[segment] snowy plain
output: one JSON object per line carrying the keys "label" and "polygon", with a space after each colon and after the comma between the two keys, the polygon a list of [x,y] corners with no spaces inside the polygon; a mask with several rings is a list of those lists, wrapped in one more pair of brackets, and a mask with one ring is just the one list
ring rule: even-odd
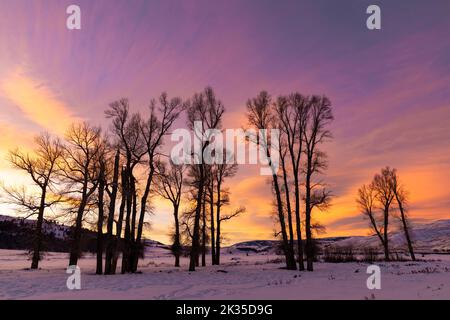
{"label": "snowy plain", "polygon": [[276,255],[256,253],[223,253],[223,265],[217,266],[198,267],[196,272],[187,272],[188,259],[183,257],[181,268],[173,268],[173,258],[165,248],[155,247],[147,250],[145,259],[140,262],[139,274],[95,275],[95,256],[87,254],[78,262],[81,272],[81,290],[68,290],[66,286],[67,277],[66,270],[68,261],[66,253],[48,253],[41,262],[39,270],[28,270],[29,262],[25,251],[13,250],[0,250],[0,299],[265,299],[269,300],[286,299],[450,299],[450,255],[425,255],[417,262],[376,262],[381,269],[381,290],[369,290],[366,285],[368,263],[315,263],[315,272],[286,271]]}

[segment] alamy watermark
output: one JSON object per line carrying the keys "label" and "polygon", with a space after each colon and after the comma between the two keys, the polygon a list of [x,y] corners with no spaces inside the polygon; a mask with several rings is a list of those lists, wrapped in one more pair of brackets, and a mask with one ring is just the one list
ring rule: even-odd
{"label": "alamy watermark", "polygon": [[[66,13],[68,16],[66,20],[66,26],[68,30],[81,30],[81,10],[80,6],[75,4],[70,4],[66,9]],[[369,5],[366,9],[366,14],[370,15],[366,20],[366,27],[370,30],[381,30],[381,10],[380,6],[376,5]]]}
{"label": "alamy watermark", "polygon": [[216,129],[209,129],[203,130],[202,121],[195,121],[192,131],[185,129],[178,129],[174,130],[171,136],[171,142],[178,142],[172,148],[170,155],[171,160],[175,165],[186,164],[246,164],[261,165],[260,172],[261,175],[273,175],[277,173],[279,168],[279,157],[280,135],[279,129],[262,129],[258,130],[252,129],[226,129],[223,131]]}
{"label": "alamy watermark", "polygon": [[381,270],[379,266],[375,265],[369,265],[367,268],[366,273],[371,275],[367,278],[366,285],[369,290],[373,290],[375,289],[380,290],[381,288]]}
{"label": "alamy watermark", "polygon": [[80,290],[81,288],[81,269],[76,265],[71,265],[67,268],[66,273],[71,275],[67,278],[66,285],[69,290]]}

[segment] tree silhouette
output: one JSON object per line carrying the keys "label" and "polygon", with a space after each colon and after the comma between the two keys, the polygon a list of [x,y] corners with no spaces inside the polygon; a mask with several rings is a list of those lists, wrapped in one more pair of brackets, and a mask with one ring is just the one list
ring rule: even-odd
{"label": "tree silhouette", "polygon": [[[201,145],[199,150],[194,150],[194,163],[191,167],[191,171],[196,171],[196,174],[191,175],[195,179],[192,184],[196,190],[196,203],[192,234],[192,243],[190,255],[190,261],[189,270],[194,272],[200,249],[200,221],[202,212],[206,182],[206,166],[204,156],[205,149],[210,144],[209,137],[203,135],[209,129],[216,129],[220,128],[222,116],[225,110],[221,101],[217,99],[212,88],[208,87],[203,92],[195,94],[187,110],[188,120],[189,127],[194,130],[195,139],[199,139]],[[196,121],[201,124],[200,133],[195,128]]]}
{"label": "tree silhouette", "polygon": [[180,256],[182,248],[181,244],[180,233],[179,210],[183,191],[183,187],[185,166],[181,164],[180,165],[176,165],[171,162],[167,165],[161,161],[157,166],[157,171],[155,187],[155,192],[165,199],[169,200],[172,204],[173,208],[174,224],[175,228],[174,239],[172,246],[172,251],[175,257],[175,267],[180,267]]}
{"label": "tree silhouette", "polygon": [[[269,165],[272,171],[272,185],[275,193],[278,218],[281,230],[283,251],[286,259],[286,266],[288,270],[296,270],[296,265],[294,253],[291,246],[289,246],[284,213],[283,204],[277,173],[272,162],[271,152],[269,146],[270,140],[263,137],[262,139],[259,138],[254,140],[263,151],[269,162]],[[273,127],[274,121],[271,106],[271,97],[266,91],[262,91],[254,98],[247,101],[247,115],[248,123],[254,128],[260,130],[268,129]]]}
{"label": "tree silhouette", "polygon": [[70,254],[69,265],[76,265],[81,251],[80,245],[83,219],[86,211],[89,208],[92,197],[98,186],[100,173],[100,159],[102,159],[105,148],[105,144],[101,136],[101,129],[85,122],[72,125],[66,133],[66,143],[64,146],[62,160],[59,167],[59,176],[62,182],[65,186],[64,195],[70,198],[71,206],[76,213],[75,220],[75,224]]}
{"label": "tree silhouette", "polygon": [[8,159],[11,164],[17,169],[24,171],[29,175],[34,185],[38,187],[40,193],[29,192],[24,186],[19,189],[17,188],[2,186],[8,198],[7,202],[14,205],[26,213],[28,218],[33,215],[37,215],[36,225],[33,243],[33,249],[31,269],[38,269],[42,246],[42,228],[44,220],[45,209],[53,206],[61,201],[62,197],[56,194],[53,189],[55,183],[54,179],[58,170],[58,163],[61,159],[63,148],[59,139],[51,137],[47,132],[38,136],[34,139],[36,147],[33,154],[23,153],[18,149],[9,152]]}
{"label": "tree silhouette", "polygon": [[305,223],[306,243],[307,271],[313,271],[314,249],[311,224],[312,212],[315,207],[319,209],[326,209],[329,205],[331,193],[326,189],[320,181],[314,182],[313,177],[322,173],[327,167],[326,154],[318,148],[320,145],[331,138],[331,133],[327,127],[334,118],[332,112],[331,103],[327,97],[312,96],[308,105],[306,128],[303,133],[303,137],[305,146],[304,152],[306,157],[305,172]]}

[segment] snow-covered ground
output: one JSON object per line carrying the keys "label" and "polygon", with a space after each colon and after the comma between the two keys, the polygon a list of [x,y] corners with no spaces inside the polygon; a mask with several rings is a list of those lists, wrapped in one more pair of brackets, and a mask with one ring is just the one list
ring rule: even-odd
{"label": "snow-covered ground", "polygon": [[67,275],[65,269],[68,261],[67,254],[49,252],[41,263],[41,269],[36,271],[27,270],[29,262],[24,251],[0,250],[0,299],[450,299],[450,255],[433,255],[425,256],[426,261],[414,262],[377,262],[381,269],[381,290],[368,290],[366,284],[368,263],[317,263],[315,272],[287,271],[279,268],[283,266],[276,255],[249,253],[223,253],[223,265],[199,268],[194,272],[187,272],[187,258],[182,259],[182,268],[172,267],[173,259],[167,251],[160,247],[149,248],[145,259],[140,264],[141,273],[122,275],[95,275],[95,257],[87,254],[79,263],[81,270],[81,290],[69,291],[66,286]]}

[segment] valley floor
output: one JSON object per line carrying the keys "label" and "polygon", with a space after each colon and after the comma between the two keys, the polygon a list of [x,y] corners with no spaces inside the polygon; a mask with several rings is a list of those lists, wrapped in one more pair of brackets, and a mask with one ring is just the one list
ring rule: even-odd
{"label": "valley floor", "polygon": [[41,269],[35,271],[27,270],[29,263],[25,251],[0,250],[0,299],[271,299],[450,299],[450,255],[434,255],[426,256],[427,261],[413,262],[375,263],[381,267],[381,290],[369,290],[366,285],[368,263],[316,263],[314,272],[287,271],[279,268],[283,266],[274,255],[244,254],[223,254],[223,265],[202,267],[193,272],[187,272],[187,258],[183,259],[181,268],[172,267],[173,259],[163,248],[152,248],[140,265],[142,273],[122,275],[95,275],[95,256],[87,255],[78,263],[81,270],[81,290],[67,290],[66,283],[67,254],[57,253],[47,253],[41,264]]}

